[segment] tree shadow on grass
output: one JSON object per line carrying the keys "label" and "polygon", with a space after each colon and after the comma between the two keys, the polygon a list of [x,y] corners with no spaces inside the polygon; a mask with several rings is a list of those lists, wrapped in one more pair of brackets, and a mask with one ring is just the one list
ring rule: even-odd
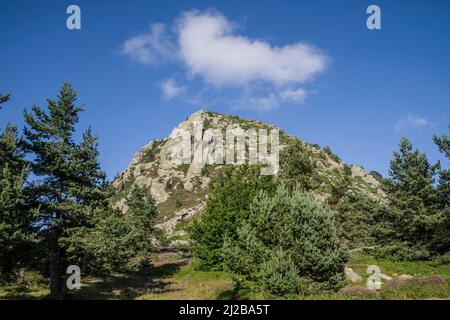
{"label": "tree shadow on grass", "polygon": [[47,291],[45,287],[39,288],[34,289],[27,286],[14,285],[10,286],[1,288],[0,300],[4,299],[13,300],[40,300],[44,299],[48,296]]}
{"label": "tree shadow on grass", "polygon": [[238,284],[235,284],[232,289],[224,291],[219,294],[217,298],[219,300],[248,300],[248,299],[245,295],[246,290],[242,289]]}
{"label": "tree shadow on grass", "polygon": [[187,261],[183,260],[174,262],[162,264],[157,266],[153,266],[146,271],[122,274],[82,278],[81,281],[81,289],[69,292],[67,299],[122,299],[129,300],[134,299],[142,295],[152,293],[164,293],[178,290],[171,287],[171,282],[166,279],[174,274],[182,267],[187,264]]}

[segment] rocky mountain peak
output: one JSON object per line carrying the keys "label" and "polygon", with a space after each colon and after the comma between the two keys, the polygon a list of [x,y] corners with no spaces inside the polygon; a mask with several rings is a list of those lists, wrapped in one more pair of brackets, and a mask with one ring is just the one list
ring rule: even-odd
{"label": "rocky mountain peak", "polygon": [[[278,129],[273,125],[255,120],[245,119],[234,116],[221,114],[203,110],[199,110],[191,115],[172,130],[168,137],[160,140],[152,140],[135,154],[129,166],[112,182],[117,191],[114,206],[126,214],[128,208],[125,201],[131,189],[136,186],[148,188],[158,207],[160,226],[174,242],[186,241],[185,231],[178,227],[182,221],[189,220],[200,214],[204,207],[211,181],[218,176],[224,164],[210,164],[190,162],[186,163],[173,156],[180,153],[180,135],[188,133],[193,137],[197,134],[201,136],[201,144],[191,143],[191,152],[195,153],[195,147],[210,148],[213,141],[205,138],[205,132],[209,129],[219,130],[223,132],[230,128],[255,129],[267,129],[265,130]],[[311,152],[318,166],[318,171],[323,177],[325,185],[346,169],[351,174],[355,187],[372,197],[385,197],[379,187],[379,182],[363,168],[356,166],[350,166],[344,163],[327,148],[322,149],[318,146],[302,142]],[[284,147],[290,139],[299,139],[286,134],[280,128],[280,150]],[[319,191],[316,198],[320,200],[328,198],[326,192]],[[195,126],[201,123],[201,131],[196,131]]]}

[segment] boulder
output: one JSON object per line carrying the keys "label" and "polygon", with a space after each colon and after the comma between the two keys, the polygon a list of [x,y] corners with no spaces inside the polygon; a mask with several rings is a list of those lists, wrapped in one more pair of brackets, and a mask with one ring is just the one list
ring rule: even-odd
{"label": "boulder", "polygon": [[346,279],[352,282],[357,283],[362,282],[362,277],[355,272],[352,268],[345,267],[345,271]]}

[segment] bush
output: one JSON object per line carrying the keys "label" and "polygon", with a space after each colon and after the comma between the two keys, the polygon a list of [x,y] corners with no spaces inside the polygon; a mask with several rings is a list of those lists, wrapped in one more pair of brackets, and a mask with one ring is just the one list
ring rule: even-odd
{"label": "bush", "polygon": [[206,165],[202,167],[201,172],[201,176],[208,176],[209,170],[208,166]]}
{"label": "bush", "polygon": [[370,171],[369,174],[375,179],[379,182],[382,182],[383,181],[383,177],[379,172],[375,171]]}
{"label": "bush", "polygon": [[323,149],[323,153],[324,151],[330,158],[336,162],[341,162],[341,160],[336,154],[332,152],[331,148],[329,146],[325,146]]}
{"label": "bush", "polygon": [[248,217],[251,201],[259,190],[265,190],[270,193],[276,188],[272,176],[260,176],[260,165],[250,166],[244,165],[237,167],[231,166],[225,168],[209,195],[205,209],[200,220],[194,222],[188,230],[192,244],[193,254],[195,258],[194,266],[198,270],[222,270],[223,266],[222,249],[225,235],[233,239],[236,237],[236,231],[237,225]]}
{"label": "bush", "polygon": [[235,239],[227,238],[224,244],[223,254],[227,270],[231,272],[235,280],[242,285],[256,288],[261,291],[276,295],[306,293],[318,287],[325,289],[338,289],[345,284],[344,266],[348,258],[348,251],[340,241],[332,213],[330,209],[315,201],[311,195],[302,193],[296,187],[290,196],[285,186],[279,186],[273,196],[263,190],[254,198],[248,219],[242,222],[237,230],[237,235]]}
{"label": "bush", "polygon": [[350,165],[346,164],[344,164],[344,167],[343,171],[345,176],[350,177],[352,176],[352,167]]}
{"label": "bush", "polygon": [[436,257],[433,261],[433,265],[438,266],[449,264],[450,264],[450,252],[447,252],[447,253]]}
{"label": "bush", "polygon": [[183,204],[180,198],[178,196],[175,201],[175,204],[176,208],[179,208],[183,206]]}
{"label": "bush", "polygon": [[376,247],[369,252],[376,257],[381,258],[387,258],[395,260],[405,260],[409,261],[426,260],[430,259],[430,254],[426,247],[418,245],[411,246],[411,245],[395,241],[391,243],[380,247]]}
{"label": "bush", "polygon": [[142,155],[141,158],[141,162],[144,163],[149,163],[155,161],[156,157],[157,154],[159,150],[159,146],[161,145],[162,141],[158,140],[154,140],[149,147],[144,150]]}

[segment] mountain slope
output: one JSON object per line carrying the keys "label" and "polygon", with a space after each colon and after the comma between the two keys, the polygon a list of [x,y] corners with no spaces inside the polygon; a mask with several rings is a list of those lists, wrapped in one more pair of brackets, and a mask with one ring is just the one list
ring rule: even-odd
{"label": "mountain slope", "polygon": [[[225,134],[226,129],[266,129],[268,133],[273,129],[279,129],[271,124],[200,110],[189,117],[175,128],[167,138],[160,140],[152,140],[135,155],[127,169],[120,173],[113,182],[116,192],[113,206],[126,213],[128,209],[126,199],[131,189],[135,186],[142,186],[149,189],[156,202],[159,212],[158,220],[160,228],[164,230],[173,245],[186,243],[187,237],[184,228],[189,220],[201,213],[205,205],[210,186],[218,176],[224,165],[196,163],[184,164],[176,160],[174,154],[179,156],[180,140],[180,132],[190,132],[193,138],[196,133],[194,129],[196,124],[202,123],[203,127],[201,134],[203,140],[200,145],[205,150],[213,144],[212,139],[205,139],[205,129],[216,129]],[[371,198],[383,200],[385,195],[380,188],[380,184],[376,177],[358,166],[351,166],[344,163],[326,147],[322,149],[318,146],[302,142],[312,157],[321,182],[315,193],[317,199],[324,202],[330,194],[330,187],[334,181],[345,175],[349,177],[351,182],[351,188]],[[280,153],[289,142],[298,138],[286,134],[279,128]],[[199,146],[191,139],[192,155]]]}

